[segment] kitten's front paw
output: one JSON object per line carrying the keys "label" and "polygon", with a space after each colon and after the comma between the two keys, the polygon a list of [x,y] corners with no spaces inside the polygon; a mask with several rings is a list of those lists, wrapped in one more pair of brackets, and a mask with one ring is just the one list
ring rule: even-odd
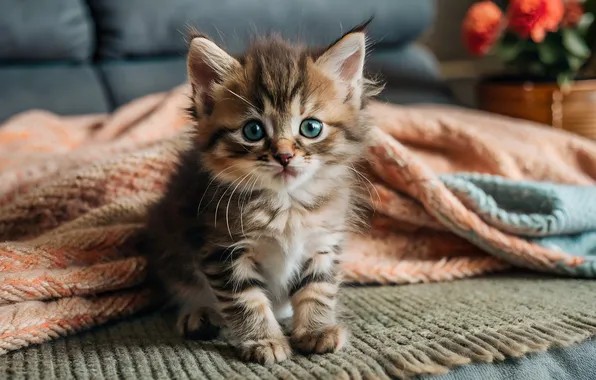
{"label": "kitten's front paw", "polygon": [[278,338],[274,338],[243,342],[241,345],[241,351],[242,359],[246,361],[255,362],[266,365],[280,362],[288,358],[292,355],[292,351],[286,337],[280,337]]}
{"label": "kitten's front paw", "polygon": [[348,340],[348,332],[346,328],[340,325],[331,325],[319,330],[311,331],[294,331],[291,336],[290,340],[293,347],[303,353],[315,353],[320,354],[334,352],[342,348]]}
{"label": "kitten's front paw", "polygon": [[215,320],[214,315],[215,311],[207,308],[200,308],[187,312],[181,312],[178,317],[177,328],[180,334],[190,339],[199,340],[211,340],[217,338],[221,328],[212,322]]}

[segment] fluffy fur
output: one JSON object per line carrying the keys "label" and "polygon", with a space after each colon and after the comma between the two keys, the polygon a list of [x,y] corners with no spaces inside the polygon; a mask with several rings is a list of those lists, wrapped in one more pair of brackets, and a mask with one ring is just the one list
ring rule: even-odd
{"label": "fluffy fur", "polygon": [[[269,363],[285,360],[294,349],[307,353],[323,353],[338,350],[347,340],[347,330],[339,323],[336,313],[336,297],[341,279],[339,265],[345,234],[357,228],[362,204],[360,188],[362,181],[355,167],[365,148],[369,129],[362,111],[366,100],[373,92],[363,74],[365,51],[365,34],[364,27],[352,30],[326,49],[315,51],[272,37],[256,41],[240,58],[234,58],[204,36],[196,35],[189,41],[188,72],[193,91],[190,112],[195,121],[195,129],[188,137],[188,146],[182,149],[176,174],[172,177],[165,195],[155,206],[148,221],[149,256],[153,271],[181,308],[178,327],[185,334],[202,338],[214,337],[216,330],[213,326],[224,326],[246,360]],[[304,120],[320,121],[323,130],[316,136],[307,136],[301,126]],[[257,122],[263,137],[254,142],[246,137],[246,124]],[[289,340],[284,334],[279,321],[292,320]]]}

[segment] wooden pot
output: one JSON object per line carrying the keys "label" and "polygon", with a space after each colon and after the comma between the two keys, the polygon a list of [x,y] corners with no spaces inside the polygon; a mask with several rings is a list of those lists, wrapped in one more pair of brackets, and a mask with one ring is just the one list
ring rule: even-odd
{"label": "wooden pot", "polygon": [[478,100],[480,109],[491,112],[546,124],[556,128],[561,128],[592,139],[596,139],[596,79],[585,79],[575,81],[569,89],[563,90],[554,82],[541,81],[542,82],[500,77],[501,78],[487,78],[479,83],[477,89]]}

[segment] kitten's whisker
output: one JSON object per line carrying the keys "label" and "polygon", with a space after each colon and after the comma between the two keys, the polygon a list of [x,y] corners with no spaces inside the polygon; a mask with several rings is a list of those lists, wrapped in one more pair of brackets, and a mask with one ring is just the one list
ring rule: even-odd
{"label": "kitten's whisker", "polygon": [[[197,208],[197,214],[201,213],[201,208],[202,202],[211,185],[217,178],[221,174],[222,174],[228,170],[233,168],[240,165],[236,164],[229,167],[221,171],[214,176],[210,181],[206,187],[204,192],[202,195]],[[212,197],[211,201],[212,201],[214,197]]]}
{"label": "kitten's whisker", "polygon": [[[255,176],[255,181],[254,179],[253,184],[251,188],[250,186],[250,182],[249,184],[245,190],[241,193],[241,196],[238,202],[239,204],[240,215],[241,231],[243,236],[245,236],[245,234],[243,220],[244,207],[245,207],[249,197],[251,196],[257,181],[260,177],[261,176]],[[248,190],[249,188],[250,187],[250,190]]]}
{"label": "kitten's whisker", "polygon": [[[220,182],[215,190],[211,200],[210,202],[212,202],[215,198],[217,194],[217,191],[223,186],[221,185],[225,185],[225,183],[221,182]],[[225,189],[227,189],[235,183],[235,181],[232,181],[233,182],[227,185],[229,186]],[[240,166],[240,164],[230,166],[233,167]],[[221,171],[220,173],[222,173]]]}
{"label": "kitten's whisker", "polygon": [[241,146],[246,152],[251,153],[253,152],[249,149],[245,147],[247,146],[242,145]]}
{"label": "kitten's whisker", "polygon": [[221,41],[225,41],[224,35],[223,34],[220,30],[215,24],[212,24],[212,25],[216,31],[219,36],[221,40]]}
{"label": "kitten's whisker", "polygon": [[244,248],[240,245],[237,245],[233,247],[233,248],[230,252],[222,261],[225,263],[227,262],[232,263],[232,258],[234,253],[238,250]]}
{"label": "kitten's whisker", "polygon": [[[375,192],[377,197],[377,199],[380,203],[381,197],[373,183],[364,175],[361,173],[356,169],[352,167],[353,172],[355,172],[358,176],[362,180],[366,181]],[[370,198],[373,199],[372,194],[368,185],[365,183]]]}
{"label": "kitten's whisker", "polygon": [[217,221],[218,213],[219,206],[221,202],[227,193],[236,182],[240,180],[241,179],[237,179],[232,182],[232,183],[228,185],[223,193],[220,198],[216,206],[216,208],[214,214],[214,227],[218,226],[217,225]]}
{"label": "kitten's whisker", "polygon": [[[363,174],[356,169],[351,163],[350,166],[344,166],[347,168],[351,170],[356,174],[358,175],[358,177],[369,183],[371,188],[375,191],[377,198],[378,201],[381,202],[381,197],[373,183]],[[370,198],[373,199],[372,193],[370,191],[369,186],[365,184],[365,186],[367,189]]]}
{"label": "kitten's whisker", "polygon": [[252,104],[249,100],[233,91],[228,88],[225,88],[226,90],[241,100],[245,103],[250,106],[256,110],[258,110],[258,108]]}
{"label": "kitten's whisker", "polygon": [[226,223],[228,231],[230,238],[234,239],[230,229],[229,220],[229,206],[235,192],[239,186],[243,183],[245,179],[249,177],[256,169],[253,169],[252,171],[243,176],[236,186],[232,191],[232,192],[229,197],[226,208]]}
{"label": "kitten's whisker", "polygon": [[[262,173],[258,178],[259,182],[259,186],[261,187],[262,185],[261,178],[263,177]],[[255,240],[258,241],[262,237],[263,231],[261,231],[261,232],[257,237]]]}
{"label": "kitten's whisker", "polygon": [[248,195],[248,188],[250,185],[251,178],[250,180],[249,178],[249,182],[247,187],[241,191],[241,192],[238,199],[237,204],[240,215],[240,221],[241,233],[243,237],[245,236],[243,220],[243,212],[244,200]]}

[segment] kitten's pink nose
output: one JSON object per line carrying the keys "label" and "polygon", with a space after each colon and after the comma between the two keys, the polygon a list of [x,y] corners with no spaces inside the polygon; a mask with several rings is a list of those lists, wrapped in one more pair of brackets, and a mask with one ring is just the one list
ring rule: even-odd
{"label": "kitten's pink nose", "polygon": [[288,165],[294,156],[294,146],[293,142],[287,139],[280,139],[274,146],[273,152],[273,157],[284,167]]}
{"label": "kitten's pink nose", "polygon": [[277,161],[284,167],[288,165],[293,157],[294,157],[294,154],[291,152],[286,152],[284,153],[278,153],[275,155],[274,156]]}

